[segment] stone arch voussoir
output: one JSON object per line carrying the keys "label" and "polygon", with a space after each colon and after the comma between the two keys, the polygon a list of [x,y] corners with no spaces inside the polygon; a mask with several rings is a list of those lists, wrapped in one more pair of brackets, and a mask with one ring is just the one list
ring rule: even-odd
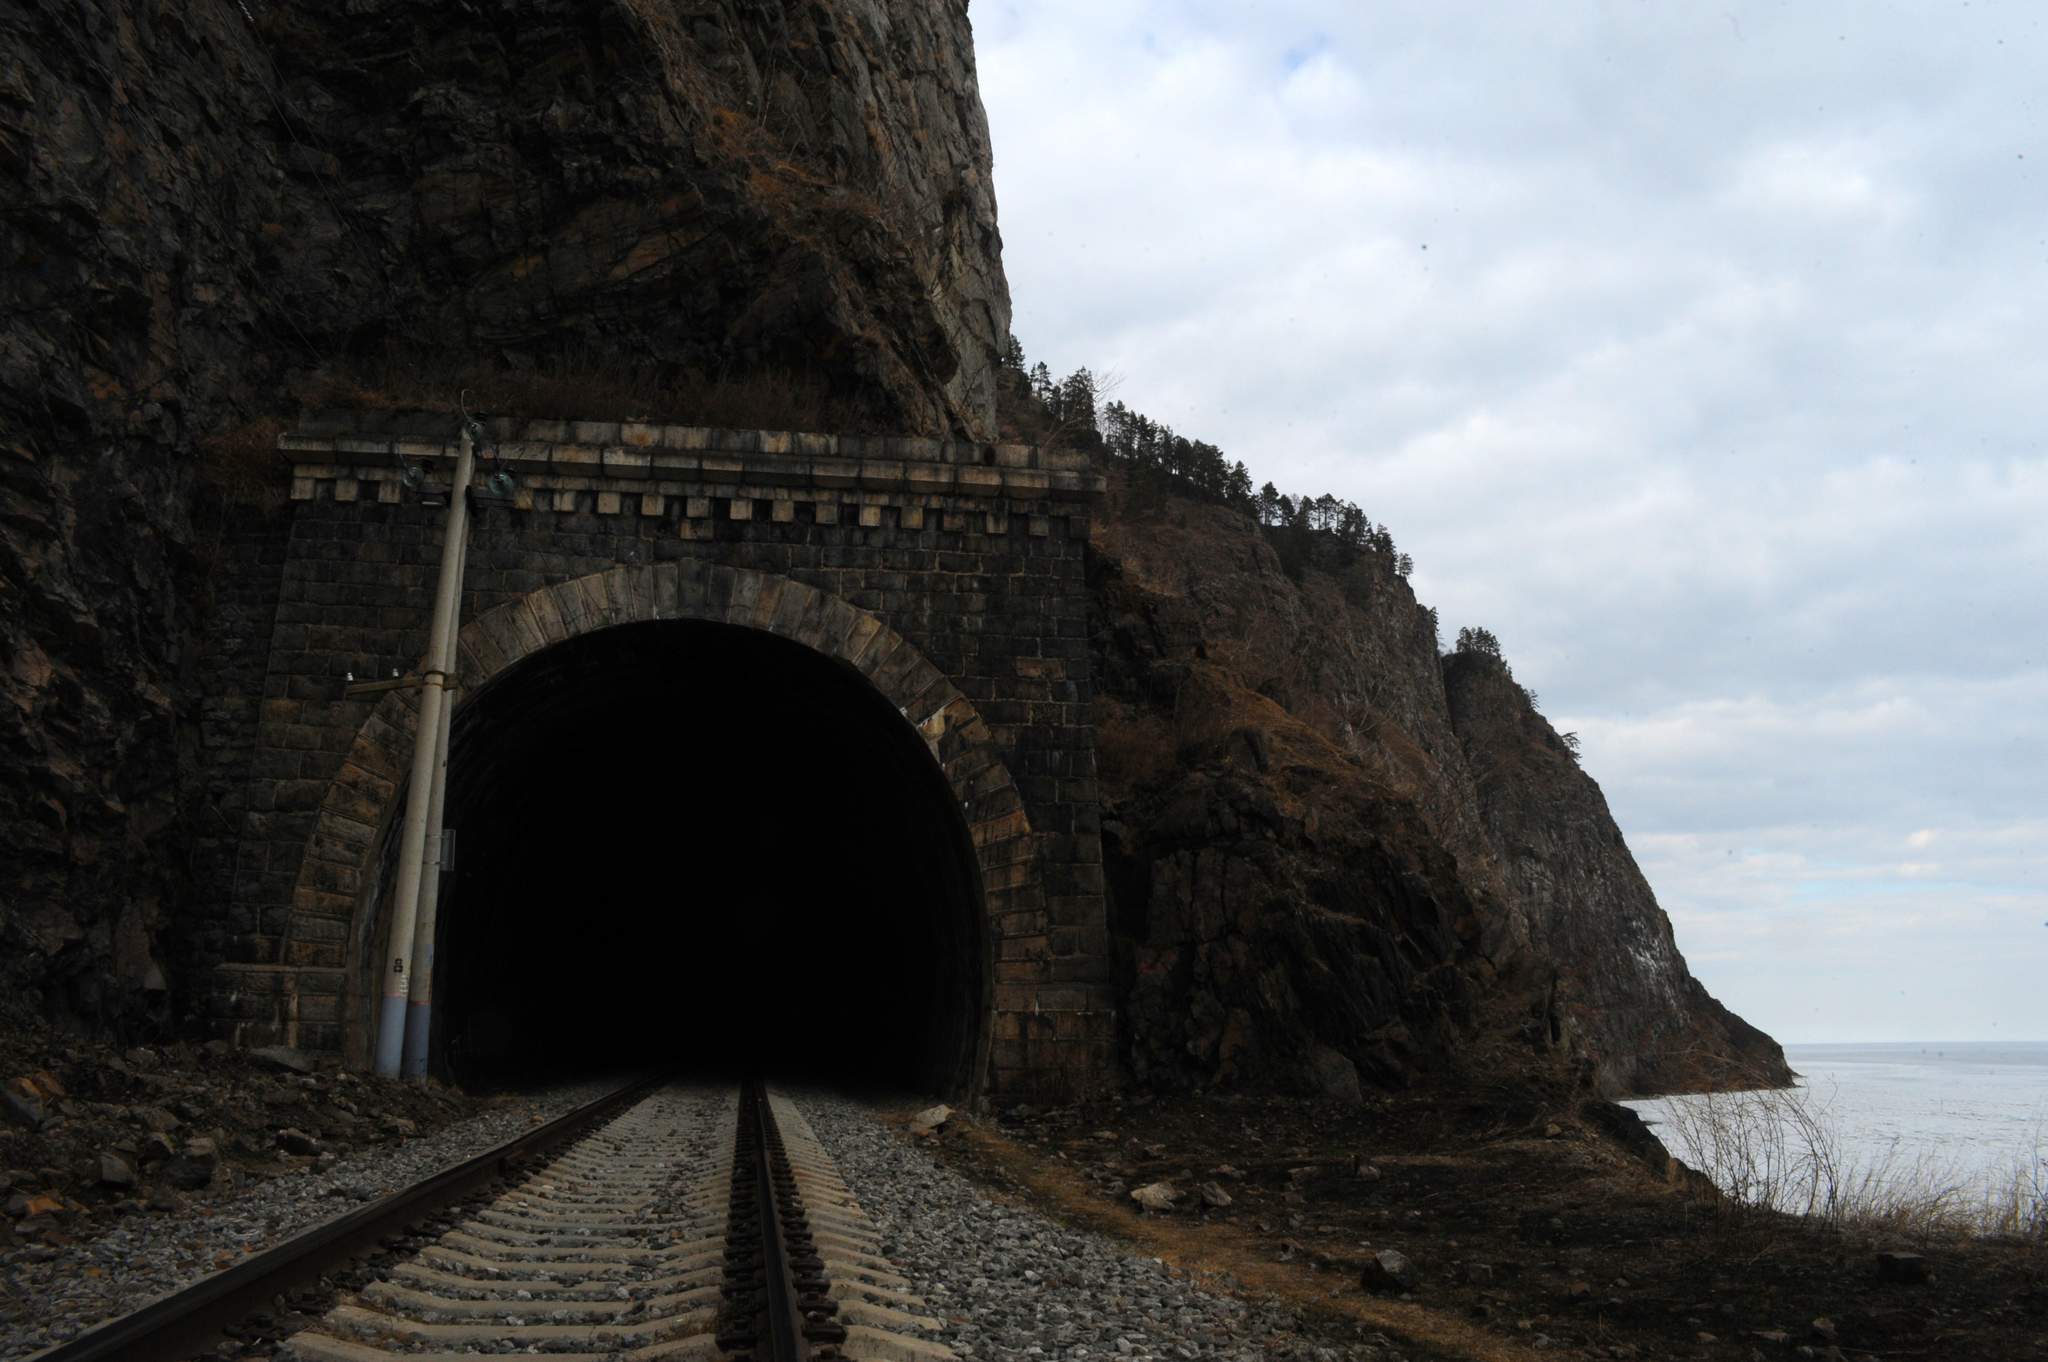
{"label": "stone arch voussoir", "polygon": [[[867,678],[920,733],[960,802],[973,839],[991,920],[1038,900],[1037,844],[1021,797],[987,726],[965,696],[914,646],[873,616],[828,591],[777,574],[693,562],[614,568],[541,589],[483,613],[460,630],[457,673],[464,697],[537,652],[587,633],[624,624],[668,619],[719,622],[779,635],[846,663]],[[394,691],[384,698],[360,728],[320,808],[297,879],[281,964],[347,969],[340,943],[361,946],[382,847],[408,774],[417,714],[416,692]],[[989,939],[1003,935],[994,919]]]}

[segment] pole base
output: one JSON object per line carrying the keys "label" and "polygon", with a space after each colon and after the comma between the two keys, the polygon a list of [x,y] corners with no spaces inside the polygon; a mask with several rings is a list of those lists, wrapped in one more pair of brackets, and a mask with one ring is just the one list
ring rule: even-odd
{"label": "pole base", "polygon": [[402,1076],[409,1078],[423,1078],[427,1073],[432,1006],[431,1002],[408,1002],[404,1024],[405,1030],[401,1069]]}
{"label": "pole base", "polygon": [[408,1001],[404,993],[384,996],[380,1001],[374,1071],[379,1076],[398,1076],[401,1071]]}

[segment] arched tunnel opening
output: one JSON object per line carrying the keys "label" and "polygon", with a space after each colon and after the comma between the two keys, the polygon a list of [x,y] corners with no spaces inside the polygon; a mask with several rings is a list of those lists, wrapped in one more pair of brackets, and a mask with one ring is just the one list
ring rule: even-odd
{"label": "arched tunnel opening", "polygon": [[446,824],[457,831],[455,866],[444,885],[435,957],[434,1071],[465,1083],[505,1084],[644,1065],[675,1065],[705,1077],[761,1072],[778,1078],[942,1094],[962,1092],[971,1080],[988,1011],[985,930],[978,863],[960,807],[920,734],[848,665],[773,635],[721,624],[657,621],[596,631],[538,653],[478,690],[452,727]]}

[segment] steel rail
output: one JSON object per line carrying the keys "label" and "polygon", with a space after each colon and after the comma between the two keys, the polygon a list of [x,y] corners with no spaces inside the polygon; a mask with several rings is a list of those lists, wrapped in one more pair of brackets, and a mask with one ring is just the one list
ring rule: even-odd
{"label": "steel rail", "polygon": [[317,1285],[322,1276],[345,1268],[352,1260],[381,1246],[381,1240],[515,1172],[517,1164],[581,1135],[667,1081],[666,1073],[642,1077],[497,1147],[253,1255],[237,1265],[92,1328],[76,1338],[32,1355],[31,1362],[181,1362],[217,1344],[224,1328],[272,1308],[275,1298]]}
{"label": "steel rail", "polygon": [[833,1317],[838,1312],[781,1137],[763,1081],[750,1078],[741,1089],[727,1234],[725,1298],[729,1301],[727,1322],[715,1340],[731,1362],[839,1362],[848,1330]]}
{"label": "steel rail", "polygon": [[763,1084],[750,1082],[745,1097],[755,1106],[757,1120],[752,1160],[762,1228],[762,1254],[766,1293],[766,1311],[772,1362],[809,1362],[810,1353],[785,1238],[785,1209],[778,1196],[770,1146],[774,1123]]}

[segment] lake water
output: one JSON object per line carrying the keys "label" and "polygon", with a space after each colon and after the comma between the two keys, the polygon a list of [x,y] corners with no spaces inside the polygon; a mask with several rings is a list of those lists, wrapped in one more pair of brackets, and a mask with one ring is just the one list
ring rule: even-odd
{"label": "lake water", "polygon": [[[1928,1043],[1785,1046],[1786,1057],[1814,1106],[1823,1111],[1852,1167],[1904,1167],[1920,1164],[1951,1170],[1958,1180],[1979,1185],[2025,1159],[2048,1159],[2048,1043]],[[1672,1105],[1698,1099],[1666,1098],[1626,1103],[1654,1125],[1667,1119]],[[1673,1146],[1673,1153],[1684,1159],[1687,1151]],[[1668,1127],[1659,1131],[1674,1146]]]}

